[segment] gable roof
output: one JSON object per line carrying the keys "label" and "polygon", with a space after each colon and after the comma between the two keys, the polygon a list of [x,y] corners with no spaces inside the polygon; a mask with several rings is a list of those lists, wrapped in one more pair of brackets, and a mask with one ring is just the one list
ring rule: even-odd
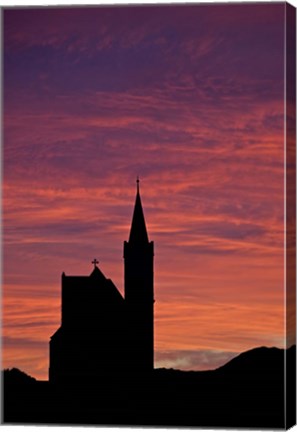
{"label": "gable roof", "polygon": [[92,297],[94,301],[98,302],[101,306],[105,304],[110,304],[114,303],[116,305],[125,302],[121,294],[111,280],[106,278],[102,271],[96,266],[92,272],[89,276],[67,276],[63,273],[62,281],[63,289],[72,291],[72,295],[80,296],[82,300],[86,298],[85,295],[89,293],[90,295],[92,292]]}

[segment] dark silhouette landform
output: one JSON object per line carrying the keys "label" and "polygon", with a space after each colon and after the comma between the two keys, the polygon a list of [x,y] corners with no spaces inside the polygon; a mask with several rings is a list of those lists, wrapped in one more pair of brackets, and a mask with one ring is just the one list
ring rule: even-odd
{"label": "dark silhouette landform", "polygon": [[[3,371],[3,390],[4,394],[3,419],[4,423],[19,424],[118,425],[149,426],[273,428],[289,428],[295,421],[295,383],[296,345],[287,350],[260,347],[243,353],[218,369],[209,371],[183,371],[171,369],[156,369],[150,374],[132,380],[115,372],[114,379],[110,376],[98,382],[90,380],[78,385],[74,382],[64,386],[56,385],[48,381],[38,381],[15,369]],[[285,423],[285,394],[288,403],[287,410],[287,423]],[[285,381],[285,370],[289,377],[289,381]]]}
{"label": "dark silhouette landform", "polygon": [[27,424],[109,425],[145,426],[285,428],[295,424],[296,346],[283,350],[276,348],[257,348],[241,354],[217,370],[189,372],[171,369],[154,369],[154,243],[148,238],[137,178],[137,192],[129,239],[124,242],[124,298],[111,280],[105,277],[94,258],[94,268],[90,276],[69,276],[62,273],[61,325],[50,339],[49,381],[38,381],[15,368],[3,371],[3,419],[4,423]]}

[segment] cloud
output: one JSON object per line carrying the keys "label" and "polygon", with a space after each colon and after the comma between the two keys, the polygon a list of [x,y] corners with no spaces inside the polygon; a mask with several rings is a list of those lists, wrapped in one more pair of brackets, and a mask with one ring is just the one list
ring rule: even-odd
{"label": "cloud", "polygon": [[210,370],[215,369],[225,364],[240,353],[236,352],[230,352],[210,350],[201,350],[195,351],[181,350],[164,351],[158,352],[157,351],[155,360],[157,369],[162,367],[186,370]]}
{"label": "cloud", "polygon": [[[35,341],[37,340],[18,338],[14,337],[4,336],[2,340],[2,342],[4,349],[16,348],[16,347],[21,345],[24,350],[28,350],[28,351],[36,349],[44,349],[47,344],[47,341]],[[34,328],[34,326],[31,327]]]}
{"label": "cloud", "polygon": [[[194,351],[207,350],[241,352],[260,345],[271,345],[282,346],[285,342],[282,326],[283,322],[282,307],[278,301],[265,306],[264,297],[259,296],[257,306],[253,298],[246,293],[244,301],[240,302],[241,294],[231,296],[231,291],[225,290],[225,295],[219,295],[222,287],[218,285],[214,292],[209,292],[209,297],[207,302],[202,283],[201,289],[196,288],[196,297],[183,297],[183,302],[179,303],[178,292],[171,296],[171,300],[165,297],[156,302],[155,325],[155,349],[157,353],[165,351],[178,350]],[[184,285],[179,287],[182,294]],[[263,313],[266,317],[263,322]],[[217,301],[213,302],[215,296]]]}

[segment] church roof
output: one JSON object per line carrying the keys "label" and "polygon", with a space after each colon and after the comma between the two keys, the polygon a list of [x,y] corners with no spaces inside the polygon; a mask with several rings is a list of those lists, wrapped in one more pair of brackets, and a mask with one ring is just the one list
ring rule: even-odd
{"label": "church roof", "polygon": [[137,177],[137,191],[135,204],[132,222],[129,239],[129,243],[148,243],[148,237],[142,206],[139,189],[139,180]]}
{"label": "church roof", "polygon": [[111,280],[106,278],[104,274],[96,264],[98,264],[98,261],[94,266],[92,273],[88,276],[67,276],[63,273],[62,284],[62,289],[71,290],[71,296],[73,297],[77,295],[82,301],[85,296],[89,296],[91,291],[93,292],[92,296],[94,301],[98,301],[102,304],[123,302],[123,298],[121,294],[117,288]]}
{"label": "church roof", "polygon": [[107,279],[100,269],[95,264],[93,272],[90,275],[90,280],[92,280],[95,285],[98,290],[98,295],[100,296],[100,300],[104,303],[116,302],[124,300],[123,298],[118,290],[111,280],[112,279]]}
{"label": "church roof", "polygon": [[106,278],[102,272],[97,266],[96,264],[94,267],[94,269],[90,275],[91,278],[95,278],[99,281],[105,281],[106,279]]}

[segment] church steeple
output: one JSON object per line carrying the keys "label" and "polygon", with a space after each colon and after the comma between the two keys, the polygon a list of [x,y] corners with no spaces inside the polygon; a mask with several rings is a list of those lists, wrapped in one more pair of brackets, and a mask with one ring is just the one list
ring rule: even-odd
{"label": "church steeple", "polygon": [[129,243],[134,244],[144,244],[149,242],[148,237],[144,216],[142,206],[140,195],[139,186],[139,179],[137,176],[137,189],[136,198],[133,216],[129,239]]}
{"label": "church steeple", "polygon": [[154,361],[154,272],[153,268],[154,254],[154,243],[149,241],[141,201],[139,187],[139,178],[137,178],[137,185],[136,198],[131,227],[129,241],[124,243],[125,300],[127,309],[130,330],[131,344],[135,347],[135,351],[132,356],[131,363],[134,369],[144,370],[149,371],[153,369]]}

